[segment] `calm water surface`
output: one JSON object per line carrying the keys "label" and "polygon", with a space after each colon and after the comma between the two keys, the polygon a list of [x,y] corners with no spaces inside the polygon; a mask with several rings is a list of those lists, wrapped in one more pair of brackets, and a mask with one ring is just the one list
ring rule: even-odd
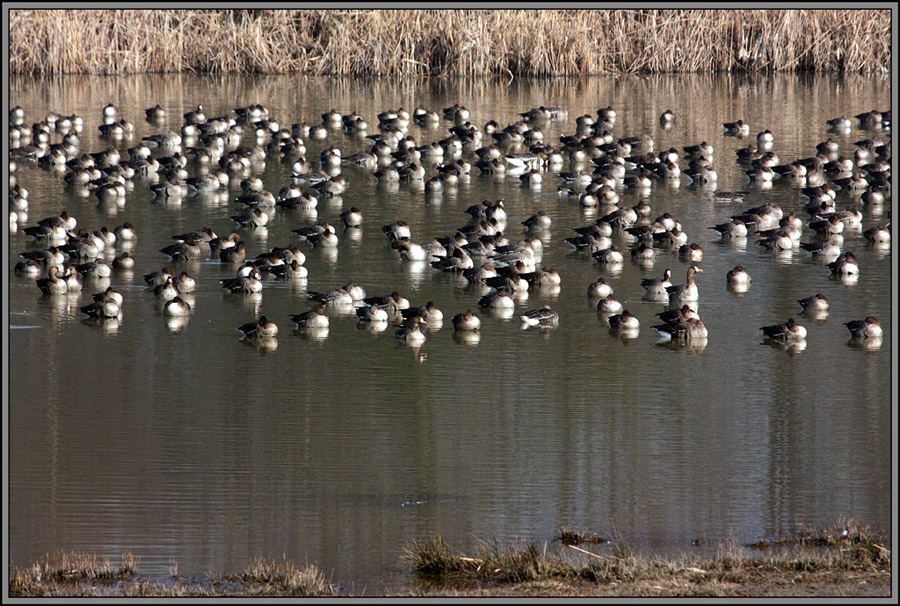
{"label": "calm water surface", "polygon": [[[560,525],[620,538],[644,554],[711,553],[723,539],[743,543],[807,525],[831,525],[845,515],[889,531],[891,518],[892,254],[869,246],[858,230],[845,235],[843,248],[858,254],[860,280],[844,284],[802,250],[776,255],[748,241],[722,242],[710,227],[765,201],[805,214],[798,184],[783,179],[767,190],[749,183],[733,152],[769,128],[783,162],[815,155],[815,144],[831,136],[852,156],[855,140],[889,135],[855,128],[842,138],[826,131],[826,119],[891,107],[890,83],[871,78],[699,76],[539,81],[368,81],[290,78],[142,76],[12,79],[10,104],[24,107],[29,124],[52,111],[83,116],[82,150],[99,152],[111,143],[98,138],[101,108],[112,101],[135,127],[134,138],[112,143],[124,151],[142,136],[181,128],[181,115],[202,103],[208,117],[260,102],[283,127],[302,120],[315,124],[328,109],[359,112],[377,134],[377,114],[386,109],[466,105],[479,128],[492,118],[503,127],[534,106],[557,104],[568,109],[568,120],[541,125],[549,143],[575,131],[575,117],[610,105],[618,111],[615,135],[651,134],[658,150],[707,142],[715,147],[716,186],[655,183],[646,198],[654,218],[668,211],[680,220],[690,239],[703,247],[699,311],[711,334],[704,348],[676,349],[661,345],[653,325],[666,305],[644,301],[640,280],[673,269],[673,283],[683,283],[688,265],[674,251],[660,250],[651,268],[627,261],[615,272],[571,251],[564,239],[610,209],[587,211],[556,194],[559,178],[548,172],[540,188],[524,187],[516,176],[473,175],[440,196],[427,196],[421,184],[380,185],[360,167],[343,167],[350,188],[340,199],[321,199],[316,214],[274,209],[266,229],[240,229],[249,257],[296,242],[307,256],[308,279],[294,283],[267,279],[259,297],[225,294],[218,283],[236,268],[210,260],[173,264],[195,276],[194,313],[183,330],[171,330],[140,276],[172,263],[159,250],[176,234],[210,225],[220,236],[234,231],[240,175],[219,195],[189,196],[177,203],[156,201],[146,183],[136,178],[124,204],[99,204],[35,164],[21,161],[18,180],[31,193],[17,230],[9,229],[9,543],[11,560],[20,566],[57,550],[81,550],[113,558],[132,551],[147,574],[231,572],[259,556],[316,564],[342,587],[375,594],[410,577],[399,556],[412,540],[439,534],[454,548],[471,552],[484,540],[532,540],[553,547]],[[471,342],[452,334],[451,315],[476,307],[481,291],[426,265],[400,262],[380,227],[403,218],[421,243],[466,225],[471,203],[505,198],[509,239],[524,237],[520,222],[541,208],[552,216],[541,264],[563,275],[560,289],[531,292],[508,321],[483,312],[481,333]],[[125,295],[123,320],[112,329],[86,324],[78,309],[107,284],[87,284],[80,296],[42,297],[32,280],[12,274],[20,252],[44,247],[21,230],[65,208],[90,230],[130,223],[138,228],[135,271],[114,273],[109,283]],[[418,350],[398,344],[393,327],[374,333],[350,317],[334,317],[325,340],[297,333],[288,316],[309,309],[306,292],[335,289],[353,278],[372,296],[398,291],[417,306],[433,300],[447,318]],[[642,326],[631,341],[614,337],[585,294],[587,285],[603,275]],[[758,327],[786,321],[793,316],[810,331],[805,349],[790,352],[764,343]],[[241,341],[235,329],[261,313],[280,325],[276,348],[260,350]],[[870,350],[851,345],[844,321],[878,316],[886,331],[881,346]],[[290,231],[323,220],[339,227],[337,251],[314,250]],[[273,156],[252,169],[274,194],[291,182],[290,163]],[[322,141],[306,140],[310,160],[332,144],[348,155],[369,147],[366,139],[336,131]],[[517,314],[547,303],[560,313],[556,330],[522,330]],[[797,300],[819,292],[829,297],[832,311],[822,322],[801,316]],[[740,297],[726,289],[725,273],[739,263],[753,276],[751,289]],[[445,138],[452,123],[445,119],[431,129],[411,125],[409,131],[422,144]],[[351,233],[340,230],[339,214],[353,205],[364,211],[364,227]],[[721,124],[741,118],[752,126],[747,139],[724,137]],[[748,191],[742,203],[714,203],[707,194],[713,189]],[[148,125],[142,110],[158,103],[169,111],[168,123]],[[888,205],[864,210],[863,230],[887,219]],[[667,107],[677,114],[676,127],[663,131],[657,118]],[[639,193],[621,188],[621,206],[637,204]],[[853,202],[847,191],[840,191],[839,209]],[[614,244],[630,247],[630,236],[614,235]]]}

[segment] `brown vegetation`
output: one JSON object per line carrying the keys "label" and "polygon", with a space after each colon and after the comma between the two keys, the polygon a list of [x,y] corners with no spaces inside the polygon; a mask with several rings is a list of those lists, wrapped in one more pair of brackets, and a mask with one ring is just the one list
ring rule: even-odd
{"label": "brown vegetation", "polygon": [[890,73],[891,10],[842,10],[239,10],[9,10],[10,73],[68,73],[115,74],[154,72],[191,72],[296,73],[337,76],[482,76],[561,76],[633,73],[736,71],[830,71]]}
{"label": "brown vegetation", "polygon": [[[472,556],[454,552],[439,536],[413,542],[402,557],[416,575],[410,586],[392,591],[392,596],[520,596],[819,596],[889,596],[891,591],[891,551],[885,547],[886,537],[849,522],[819,532],[802,531],[766,542],[764,550],[757,550],[763,543],[754,543],[752,556],[731,542],[720,547],[716,558],[647,559],[637,555],[626,545],[618,541],[604,554],[566,542],[577,539],[599,546],[600,541],[591,541],[592,534],[579,535],[564,528],[559,538],[563,545],[550,553],[529,542],[502,548],[495,540],[484,543]],[[180,596],[184,597],[263,596],[321,597],[351,594],[341,593],[313,564],[303,567],[261,559],[254,561],[241,573],[197,579],[178,576],[174,570],[170,579],[151,582],[139,576],[137,562],[130,554],[123,555],[120,567],[114,567],[106,560],[83,554],[58,554],[52,562],[36,563],[27,569],[11,568],[9,594],[14,597],[53,596]]]}
{"label": "brown vegetation", "polygon": [[594,553],[564,541],[573,537],[564,530],[560,538],[579,557],[574,560],[564,553],[542,554],[533,542],[502,549],[494,542],[486,543],[473,555],[456,554],[439,536],[413,543],[404,556],[419,578],[419,595],[469,595],[498,596],[502,595],[635,596],[890,596],[891,566],[890,551],[884,547],[885,537],[855,524],[844,524],[816,533],[801,532],[766,544],[782,546],[777,550],[769,548],[765,556],[746,556],[734,545],[722,547],[718,557],[707,559],[683,558],[676,561],[643,558],[635,555],[625,544],[617,543],[610,554]]}

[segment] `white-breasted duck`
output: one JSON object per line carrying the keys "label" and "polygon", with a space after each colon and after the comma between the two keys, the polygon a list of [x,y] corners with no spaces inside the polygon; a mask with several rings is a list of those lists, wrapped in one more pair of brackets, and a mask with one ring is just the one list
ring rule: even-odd
{"label": "white-breasted duck", "polygon": [[319,307],[312,310],[299,314],[291,314],[290,318],[296,324],[297,328],[314,328],[312,329],[329,328],[330,322],[326,309]]}
{"label": "white-breasted duck", "polygon": [[830,305],[826,296],[820,292],[815,295],[798,300],[798,302],[804,311],[827,311]]}
{"label": "white-breasted duck", "polygon": [[456,314],[451,320],[455,331],[479,331],[481,324],[480,318],[471,310],[466,310],[468,311]]}
{"label": "white-breasted duck", "polygon": [[750,286],[749,285],[751,281],[751,277],[741,265],[737,265],[726,273],[726,282],[729,286],[742,287]]}
{"label": "white-breasted duck", "polygon": [[803,340],[807,337],[807,332],[806,328],[798,324],[791,318],[785,323],[774,325],[761,327],[764,336],[770,339],[781,342],[790,342]]}
{"label": "white-breasted duck", "polygon": [[695,265],[692,265],[687,271],[686,284],[676,285],[667,287],[666,291],[668,295],[670,304],[674,304],[688,302],[696,302],[699,298],[699,292],[694,280],[694,275],[704,271]]}
{"label": "white-breasted duck", "polygon": [[163,315],[169,317],[187,317],[191,315],[192,309],[190,304],[179,296],[177,296],[166,302],[163,308]]}
{"label": "white-breasted duck", "polygon": [[640,325],[639,319],[627,310],[623,310],[621,313],[615,314],[608,318],[608,323],[611,329],[630,330],[634,330],[639,329]]}
{"label": "white-breasted duck", "polygon": [[856,320],[848,322],[844,324],[848,329],[854,338],[879,338],[883,336],[883,331],[879,320],[873,316],[868,316],[863,320]]}
{"label": "white-breasted duck", "polygon": [[419,345],[426,340],[426,336],[420,329],[420,325],[428,324],[419,317],[414,317],[410,325],[405,325],[399,328],[395,333],[395,337],[402,342],[412,345]]}
{"label": "white-breasted duck", "polygon": [[255,321],[247,323],[237,328],[245,338],[260,339],[271,338],[276,337],[278,333],[278,328],[276,324],[270,321],[263,315]]}
{"label": "white-breasted duck", "polygon": [[706,339],[708,336],[708,331],[704,324],[696,317],[690,317],[684,320],[658,325],[652,327],[664,338],[676,341],[689,341]]}

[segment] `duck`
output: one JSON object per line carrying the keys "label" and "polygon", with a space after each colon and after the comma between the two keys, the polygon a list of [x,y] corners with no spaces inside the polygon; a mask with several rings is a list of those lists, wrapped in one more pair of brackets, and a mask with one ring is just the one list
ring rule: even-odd
{"label": "duck", "polygon": [[400,327],[395,333],[395,337],[402,342],[412,345],[419,345],[426,340],[426,335],[420,331],[420,324],[426,324],[425,321],[418,317],[414,317],[410,325]]}
{"label": "duck", "polygon": [[774,143],[775,138],[773,133],[768,129],[766,129],[757,134],[757,145],[760,147],[764,146],[768,146]]}
{"label": "duck", "polygon": [[868,229],[863,232],[863,236],[872,244],[883,244],[891,241],[891,231],[884,225],[880,224]]}
{"label": "duck", "polygon": [[[430,250],[423,246],[406,240],[393,240],[391,243],[391,248],[398,251],[400,258],[409,261],[422,261],[431,260],[434,255]],[[446,256],[444,254],[438,256]]]}
{"label": "duck", "polygon": [[193,238],[189,237],[180,243],[168,246],[160,250],[161,253],[168,255],[174,260],[188,260],[199,259],[201,255],[201,248]]}
{"label": "duck", "polygon": [[340,218],[345,228],[356,227],[360,227],[363,220],[363,215],[360,209],[354,206],[348,210],[341,213]]}
{"label": "duck", "polygon": [[696,311],[685,303],[681,308],[670,309],[656,314],[664,324],[671,324],[685,321],[691,318],[699,319],[699,316]]}
{"label": "duck", "polygon": [[66,294],[68,290],[68,286],[66,280],[60,276],[62,269],[56,265],[51,265],[48,269],[48,277],[37,279],[36,284],[43,294],[47,295]]}
{"label": "duck", "polygon": [[308,298],[314,302],[336,307],[353,306],[354,299],[347,290],[342,287],[331,291],[320,292],[308,291]]}
{"label": "duck", "polygon": [[121,313],[120,303],[114,297],[103,297],[79,308],[81,312],[92,318],[103,319],[109,319],[118,318]]}
{"label": "duck", "polygon": [[269,220],[269,216],[259,208],[256,207],[242,214],[229,217],[235,222],[242,226],[252,228],[265,226]]}
{"label": "duck", "polygon": [[627,310],[624,310],[620,313],[609,316],[608,321],[610,328],[628,330],[635,330],[640,327],[640,323],[637,317],[632,314]]}
{"label": "duck", "polygon": [[780,324],[760,327],[765,337],[781,342],[787,342],[804,340],[807,335],[807,329],[796,323],[794,319],[790,318],[787,322]]}
{"label": "duck", "polygon": [[186,271],[182,271],[178,276],[173,278],[174,284],[179,293],[183,293],[185,294],[193,292],[196,288],[196,282]]}
{"label": "duck", "polygon": [[454,272],[460,272],[474,267],[474,263],[471,257],[461,248],[454,248],[448,256],[442,257],[432,255],[437,258],[429,263],[432,267],[441,271]]}
{"label": "duck", "polygon": [[165,282],[154,287],[153,291],[156,298],[162,301],[168,301],[173,299],[179,294],[177,289],[174,284],[174,280],[170,275]]}
{"label": "duck", "polygon": [[46,249],[31,251],[27,251],[20,254],[22,258],[35,261],[47,265],[55,265],[62,266],[66,259],[66,255],[56,246],[51,246]]}
{"label": "duck", "polygon": [[367,297],[361,300],[368,305],[378,305],[385,306],[393,304],[398,310],[402,310],[410,308],[410,302],[397,291],[393,291],[390,295]]}
{"label": "duck", "polygon": [[222,287],[233,293],[257,293],[261,292],[263,285],[261,281],[261,275],[258,270],[252,269],[248,275],[234,278],[219,280]]}
{"label": "duck", "polygon": [[613,245],[608,248],[599,250],[592,253],[592,256],[597,262],[611,264],[618,264],[624,262],[624,257],[620,249],[615,245]]}
{"label": "duck", "polygon": [[429,301],[424,306],[412,307],[400,311],[401,315],[405,320],[409,320],[415,317],[419,317],[425,320],[428,325],[437,325],[443,322],[443,312],[437,308],[433,301]]}
{"label": "duck", "polygon": [[750,126],[741,119],[734,122],[722,123],[726,134],[730,135],[745,136],[750,134]]}
{"label": "duck", "polygon": [[589,285],[587,289],[587,296],[591,298],[605,298],[609,296],[613,293],[612,287],[607,283],[603,277],[600,277],[599,279]]}
{"label": "duck", "polygon": [[145,111],[146,119],[150,121],[163,120],[166,116],[166,111],[158,103],[154,107],[148,108]]}
{"label": "duck", "polygon": [[385,323],[390,319],[387,311],[377,303],[373,303],[365,306],[356,308],[355,313],[359,321],[364,322],[383,322]]}
{"label": "duck", "polygon": [[631,253],[632,261],[641,262],[651,262],[656,256],[655,250],[647,244],[642,242],[638,246],[631,249]]}
{"label": "duck", "polygon": [[843,275],[858,275],[859,271],[858,262],[853,252],[851,251],[846,251],[839,256],[834,262],[828,264],[829,269],[831,270],[832,274]]}
{"label": "duck", "polygon": [[800,247],[805,250],[813,256],[830,257],[836,257],[840,255],[841,251],[841,246],[842,236],[830,236],[826,239],[821,241],[807,243],[803,242],[799,243]]}
{"label": "duck", "polygon": [[497,269],[489,262],[485,262],[480,266],[467,269],[463,271],[463,276],[469,283],[485,283],[485,280],[499,276]]}
{"label": "duck", "polygon": [[191,305],[179,296],[177,296],[166,302],[163,308],[163,314],[167,317],[186,317],[191,315],[192,310]]}
{"label": "duck", "polygon": [[827,311],[829,308],[829,303],[827,297],[821,293],[814,294],[815,295],[798,300],[798,302],[804,311],[814,312],[817,311]]}
{"label": "duck", "polygon": [[480,330],[481,322],[479,317],[470,309],[465,312],[459,313],[453,316],[452,322],[455,331],[476,331]]}
{"label": "duck", "polygon": [[818,234],[828,236],[844,233],[845,225],[836,215],[830,215],[828,218],[816,221],[808,222],[807,226]]}
{"label": "duck", "polygon": [[207,227],[203,227],[203,228],[190,232],[172,236],[172,239],[180,241],[185,241],[190,238],[198,244],[205,243],[210,243],[212,240],[217,238],[217,236],[211,228]]}
{"label": "duck", "polygon": [[296,279],[302,279],[308,277],[308,269],[299,263],[297,259],[293,259],[288,263],[278,266],[271,266],[266,269],[277,278],[285,280]]}
{"label": "duck", "polygon": [[726,281],[729,286],[742,287],[750,286],[751,278],[741,265],[737,265],[726,273]]}
{"label": "duck", "polygon": [[168,267],[164,267],[160,271],[148,273],[143,275],[143,279],[147,283],[148,287],[152,288],[165,283],[168,278],[174,278],[176,274],[172,268]]}
{"label": "duck", "polygon": [[844,324],[848,329],[854,338],[879,338],[883,336],[883,331],[878,319],[873,316],[868,316],[863,320],[856,320],[848,322]]}
{"label": "duck", "polygon": [[497,292],[486,295],[479,299],[478,304],[481,307],[485,307],[493,309],[510,309],[514,307],[515,303],[511,296],[511,292],[507,289],[501,287]]}
{"label": "duck", "polygon": [[694,280],[694,275],[704,271],[695,265],[692,265],[687,271],[686,284],[671,286],[667,287],[666,291],[668,295],[670,304],[689,302],[696,302],[699,298],[699,292]]}
{"label": "duck", "polygon": [[276,337],[278,333],[278,327],[275,323],[268,320],[263,314],[255,321],[247,323],[237,328],[238,331],[241,332],[244,338],[263,339]]}
{"label": "duck", "polygon": [[739,218],[723,223],[721,223],[709,228],[718,232],[722,238],[739,238],[748,236],[748,231],[746,223]]}
{"label": "duck", "polygon": [[67,293],[71,294],[74,293],[78,293],[82,291],[83,286],[79,278],[79,274],[74,268],[70,267],[65,271],[64,277],[67,288]]}
{"label": "duck", "polygon": [[620,313],[624,310],[623,306],[611,293],[597,303],[597,311],[606,314],[613,314]]}
{"label": "duck", "polygon": [[312,329],[328,328],[330,324],[329,318],[326,309],[319,307],[312,310],[299,314],[291,314],[290,318],[296,324],[297,328],[314,328]]}
{"label": "duck", "polygon": [[558,325],[559,319],[558,312],[551,309],[549,305],[545,305],[539,308],[529,310],[520,316],[523,322],[527,326],[554,326]]}
{"label": "duck", "polygon": [[313,247],[330,248],[336,248],[339,243],[339,239],[336,233],[332,230],[327,230],[320,233],[307,236],[307,240]]}
{"label": "duck", "polygon": [[343,194],[346,190],[348,186],[348,181],[341,175],[336,175],[325,181],[312,185],[312,188],[318,192],[321,196],[330,197],[337,197]]}
{"label": "duck", "polygon": [[680,246],[678,250],[679,257],[683,260],[687,260],[696,263],[702,262],[703,257],[703,249],[698,243],[692,243],[688,244],[686,243]]}
{"label": "duck", "polygon": [[708,331],[704,324],[696,317],[690,317],[684,320],[658,325],[652,327],[663,337],[670,340],[686,341],[706,339],[708,336]]}
{"label": "duck", "polygon": [[79,275],[86,279],[101,279],[111,277],[112,273],[112,269],[108,262],[103,257],[99,257],[93,261],[74,266]]}
{"label": "duck", "polygon": [[672,274],[671,270],[667,268],[664,272],[663,277],[658,279],[648,278],[642,280],[641,285],[645,290],[645,297],[655,299],[662,297],[668,297],[667,289],[672,285],[670,279]]}
{"label": "duck", "polygon": [[409,224],[403,220],[395,221],[397,222],[382,226],[382,230],[389,239],[390,240],[411,240],[411,232]]}
{"label": "duck", "polygon": [[17,263],[14,270],[17,275],[22,275],[28,277],[35,278],[41,274],[43,270],[42,265],[37,261],[33,259],[26,259],[28,260]]}
{"label": "duck", "polygon": [[127,242],[133,241],[137,239],[137,230],[131,223],[125,222],[124,224],[114,228],[113,232],[119,240]]}
{"label": "duck", "polygon": [[539,286],[559,286],[561,283],[561,277],[558,271],[554,268],[548,266],[535,271],[518,274],[521,279],[532,285]]}
{"label": "duck", "polygon": [[219,251],[219,260],[223,263],[228,263],[232,264],[237,263],[243,263],[246,259],[246,255],[245,242],[239,241],[235,246],[229,247]]}

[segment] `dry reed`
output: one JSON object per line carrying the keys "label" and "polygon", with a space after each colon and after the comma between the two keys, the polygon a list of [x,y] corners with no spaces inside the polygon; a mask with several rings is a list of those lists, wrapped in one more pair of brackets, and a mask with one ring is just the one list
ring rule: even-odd
{"label": "dry reed", "polygon": [[603,74],[735,71],[829,71],[890,73],[891,10],[880,10],[310,10],[13,10],[9,10],[9,73],[53,74],[58,73],[118,74],[156,72],[263,73],[297,73],[322,76],[579,76]]}

